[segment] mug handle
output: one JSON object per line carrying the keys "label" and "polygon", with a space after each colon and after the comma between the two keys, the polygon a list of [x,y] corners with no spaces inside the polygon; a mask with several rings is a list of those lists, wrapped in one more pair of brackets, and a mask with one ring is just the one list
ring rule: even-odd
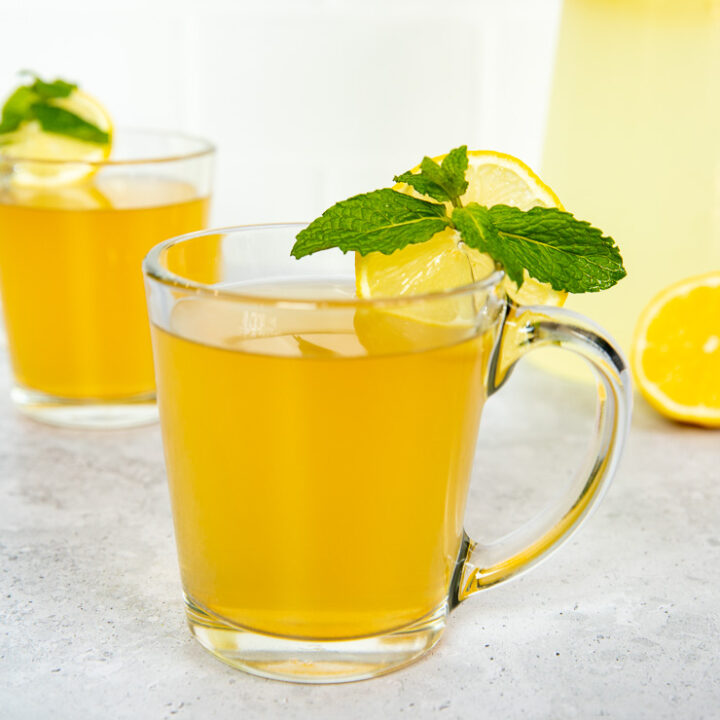
{"label": "mug handle", "polygon": [[546,557],[566,540],[597,505],[604,494],[616,469],[629,428],[632,404],[631,382],[626,362],[621,352],[604,330],[579,314],[562,309],[538,306],[517,307],[511,303],[505,307],[505,317],[489,363],[488,380],[488,397],[504,384],[516,362],[528,352],[542,347],[557,346],[581,356],[587,360],[598,378],[598,393],[596,433],[586,461],[563,497],[528,523],[505,537],[486,546],[473,542],[465,535],[451,584],[450,605],[454,607],[472,594],[514,577],[527,570]]}

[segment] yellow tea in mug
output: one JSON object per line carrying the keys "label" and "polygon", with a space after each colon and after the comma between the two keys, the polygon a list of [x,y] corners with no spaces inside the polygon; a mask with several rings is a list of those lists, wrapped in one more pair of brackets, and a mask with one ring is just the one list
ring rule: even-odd
{"label": "yellow tea in mug", "polygon": [[67,399],[125,398],[155,391],[151,349],[141,267],[141,260],[151,247],[166,238],[206,227],[209,199],[198,195],[192,184],[169,178],[135,175],[128,171],[80,184],[33,188],[8,186],[0,191],[0,282],[9,349],[16,382],[23,388]]}
{"label": "yellow tea in mug", "polygon": [[[418,348],[409,334],[403,351],[381,354],[388,315],[318,311],[309,324],[307,312],[293,316],[292,311],[190,297],[176,302],[168,329],[153,327],[163,435],[183,583],[189,603],[240,626],[271,634],[332,639],[369,635],[411,623],[443,606],[462,539],[463,515],[480,415],[485,396],[484,380],[492,333],[475,331],[449,344],[441,326],[419,326]],[[337,287],[307,283],[308,297],[325,297],[339,291]],[[298,285],[265,287],[268,295],[298,297]]]}

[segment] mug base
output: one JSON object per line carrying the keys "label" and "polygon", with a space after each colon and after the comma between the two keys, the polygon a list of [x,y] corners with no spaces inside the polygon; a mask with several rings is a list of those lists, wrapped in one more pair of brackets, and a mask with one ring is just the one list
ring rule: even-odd
{"label": "mug base", "polygon": [[445,603],[433,613],[412,624],[385,634],[352,639],[332,640],[299,639],[265,634],[226,623],[220,618],[210,615],[186,597],[186,615],[191,632],[202,646],[226,664],[248,673],[270,679],[309,684],[325,684],[349,682],[372,678],[401,668],[413,662],[429,651],[439,640],[446,624],[447,610]]}
{"label": "mug base", "polygon": [[57,397],[16,385],[11,390],[11,398],[19,411],[32,419],[48,424],[61,427],[83,429],[116,429],[136,427],[157,422],[158,412],[154,392],[120,399],[105,400],[101,399],[78,399]]}

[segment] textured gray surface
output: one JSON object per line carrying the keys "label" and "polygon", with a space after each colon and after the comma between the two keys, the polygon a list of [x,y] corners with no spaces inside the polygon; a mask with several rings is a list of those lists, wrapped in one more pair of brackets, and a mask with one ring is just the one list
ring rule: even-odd
{"label": "textured gray surface", "polygon": [[[720,714],[720,434],[667,424],[639,402],[628,448],[617,479],[599,510],[573,539],[548,561],[521,579],[475,596],[453,613],[446,635],[434,652],[408,669],[375,680],[338,686],[313,687],[284,684],[247,676],[220,664],[191,639],[184,624],[158,429],[91,433],[50,429],[15,415],[6,396],[7,370],[2,366],[0,389],[0,718],[129,718],[347,718],[556,718],[717,718]],[[566,483],[593,422],[589,390],[548,378],[526,366],[486,408],[468,521],[471,533],[492,537],[527,518]]]}

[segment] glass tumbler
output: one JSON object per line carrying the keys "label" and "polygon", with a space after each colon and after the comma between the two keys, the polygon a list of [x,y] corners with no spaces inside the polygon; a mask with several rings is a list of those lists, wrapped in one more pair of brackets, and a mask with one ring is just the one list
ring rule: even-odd
{"label": "glass tumbler", "polygon": [[116,132],[109,160],[87,163],[3,157],[0,147],[0,288],[14,382],[11,396],[20,410],[34,418],[57,425],[96,428],[120,427],[146,423],[157,417],[151,347],[140,262],[153,245],[177,234],[201,229],[207,225],[214,149],[207,141],[170,132],[120,130]]}

